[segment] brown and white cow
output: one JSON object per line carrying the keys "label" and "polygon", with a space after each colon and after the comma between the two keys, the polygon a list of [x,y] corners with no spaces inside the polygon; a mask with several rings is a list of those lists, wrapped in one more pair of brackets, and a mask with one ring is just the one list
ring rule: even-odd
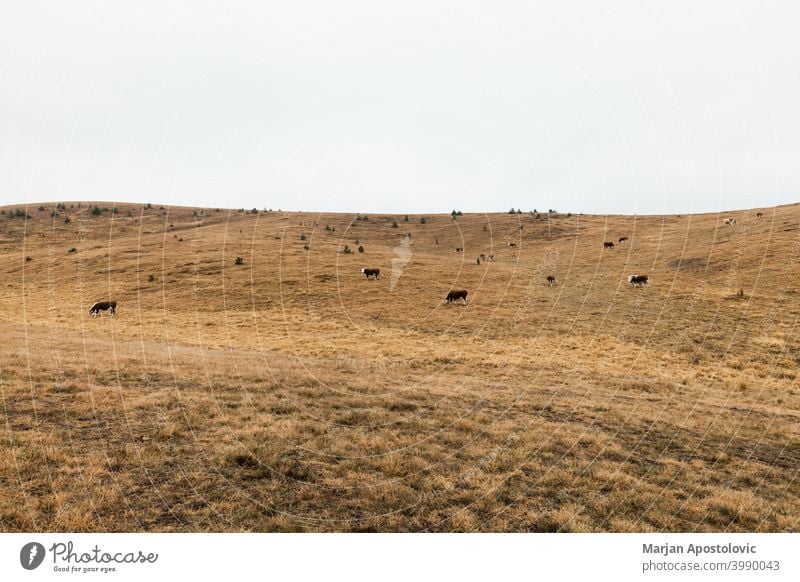
{"label": "brown and white cow", "polygon": [[110,315],[114,315],[116,311],[117,303],[116,301],[100,301],[102,302],[97,302],[92,305],[89,311],[90,316],[94,317],[99,316],[101,311],[108,311]]}
{"label": "brown and white cow", "polygon": [[643,286],[647,285],[649,280],[648,275],[630,275],[627,279],[629,283],[633,286]]}
{"label": "brown and white cow", "polygon": [[622,236],[624,237],[620,237],[618,241],[618,244],[623,244],[627,242],[628,241],[628,237]]}
{"label": "brown and white cow", "polygon": [[451,290],[447,295],[445,300],[447,304],[453,303],[459,300],[463,300],[464,304],[467,305],[467,294],[468,294],[467,290]]}
{"label": "brown and white cow", "polygon": [[550,275],[549,274],[546,278],[547,281],[549,286],[555,286],[557,283],[556,279],[554,276]]}

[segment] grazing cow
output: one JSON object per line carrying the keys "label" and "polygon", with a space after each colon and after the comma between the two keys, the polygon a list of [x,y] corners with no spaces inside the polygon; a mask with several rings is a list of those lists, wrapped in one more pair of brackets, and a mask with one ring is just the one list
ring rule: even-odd
{"label": "grazing cow", "polygon": [[727,218],[722,222],[726,225],[734,225],[736,224],[736,220],[732,218]]}
{"label": "grazing cow", "polygon": [[612,248],[614,247],[614,243],[612,242],[604,242],[603,245],[604,248]]}
{"label": "grazing cow", "polygon": [[627,279],[629,283],[633,286],[643,286],[648,284],[648,275],[630,275]]}
{"label": "grazing cow", "polygon": [[509,242],[507,243],[509,247],[515,247],[517,246],[515,242]]}
{"label": "grazing cow", "polygon": [[480,254],[479,257],[480,260],[487,260],[487,256],[484,254]]}
{"label": "grazing cow", "polygon": [[763,214],[762,212],[758,212],[756,215],[757,219],[759,219],[763,218]]}
{"label": "grazing cow", "polygon": [[493,255],[489,255],[488,258],[489,261],[495,261],[495,256]]}
{"label": "grazing cow", "polygon": [[549,274],[546,278],[547,281],[549,286],[555,286],[557,283],[556,279],[554,276],[550,275]]}
{"label": "grazing cow", "polygon": [[363,275],[364,273],[367,279],[373,278],[378,279],[379,278],[380,270],[379,268],[362,268],[361,271]]}
{"label": "grazing cow", "polygon": [[454,252],[457,253],[463,253],[463,247],[456,247]]}
{"label": "grazing cow", "polygon": [[628,241],[628,237],[620,237],[618,241],[618,244],[623,244],[627,242]]}
{"label": "grazing cow", "polygon": [[116,311],[117,303],[116,301],[102,301],[96,303],[92,305],[89,311],[90,316],[94,317],[99,316],[101,311],[108,311],[110,315],[114,315]]}
{"label": "grazing cow", "polygon": [[445,300],[447,304],[453,303],[459,300],[463,300],[464,304],[467,305],[467,290],[451,290],[447,295]]}

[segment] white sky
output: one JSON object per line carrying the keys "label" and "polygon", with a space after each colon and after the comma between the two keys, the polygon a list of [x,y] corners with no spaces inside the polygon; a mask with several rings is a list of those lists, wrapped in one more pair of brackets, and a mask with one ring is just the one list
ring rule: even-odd
{"label": "white sky", "polygon": [[800,2],[498,2],[441,1],[363,2],[37,2],[0,2],[0,203],[70,200],[116,200],[204,206],[374,212],[504,211],[516,207],[592,213],[678,213],[767,206],[800,200]]}

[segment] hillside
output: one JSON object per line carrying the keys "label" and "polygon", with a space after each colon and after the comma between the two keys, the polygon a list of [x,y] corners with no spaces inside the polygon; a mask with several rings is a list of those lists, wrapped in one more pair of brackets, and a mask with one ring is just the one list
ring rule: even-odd
{"label": "hillside", "polygon": [[[800,512],[800,396],[798,389],[800,290],[800,205],[717,214],[643,217],[536,213],[408,216],[261,212],[91,202],[0,207],[0,377],[4,426],[0,449],[0,531],[797,531]],[[105,298],[118,301],[117,315],[89,318],[89,306]],[[443,302],[451,289],[468,289],[468,305]],[[633,288],[625,278],[647,273],[650,285]],[[366,280],[360,269],[381,268],[379,280]]]}

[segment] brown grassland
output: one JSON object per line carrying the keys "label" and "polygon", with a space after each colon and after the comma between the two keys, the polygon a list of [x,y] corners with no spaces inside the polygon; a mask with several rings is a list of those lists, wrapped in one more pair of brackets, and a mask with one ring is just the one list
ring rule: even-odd
{"label": "brown grassland", "polygon": [[[0,418],[0,531],[797,531],[800,514],[800,334],[800,205],[732,212],[724,215],[596,216],[541,213],[408,216],[260,212],[118,204],[50,204],[0,208]],[[118,301],[117,316],[88,317],[89,305],[104,298]],[[467,288],[469,305],[443,304],[447,291]],[[648,287],[631,288],[625,276],[647,273]],[[361,267],[381,267],[381,279],[365,280]],[[602,242],[629,236],[628,243],[604,250]],[[496,255],[496,261],[475,261],[480,253]],[[553,274],[559,283],[549,288],[544,277]]]}

